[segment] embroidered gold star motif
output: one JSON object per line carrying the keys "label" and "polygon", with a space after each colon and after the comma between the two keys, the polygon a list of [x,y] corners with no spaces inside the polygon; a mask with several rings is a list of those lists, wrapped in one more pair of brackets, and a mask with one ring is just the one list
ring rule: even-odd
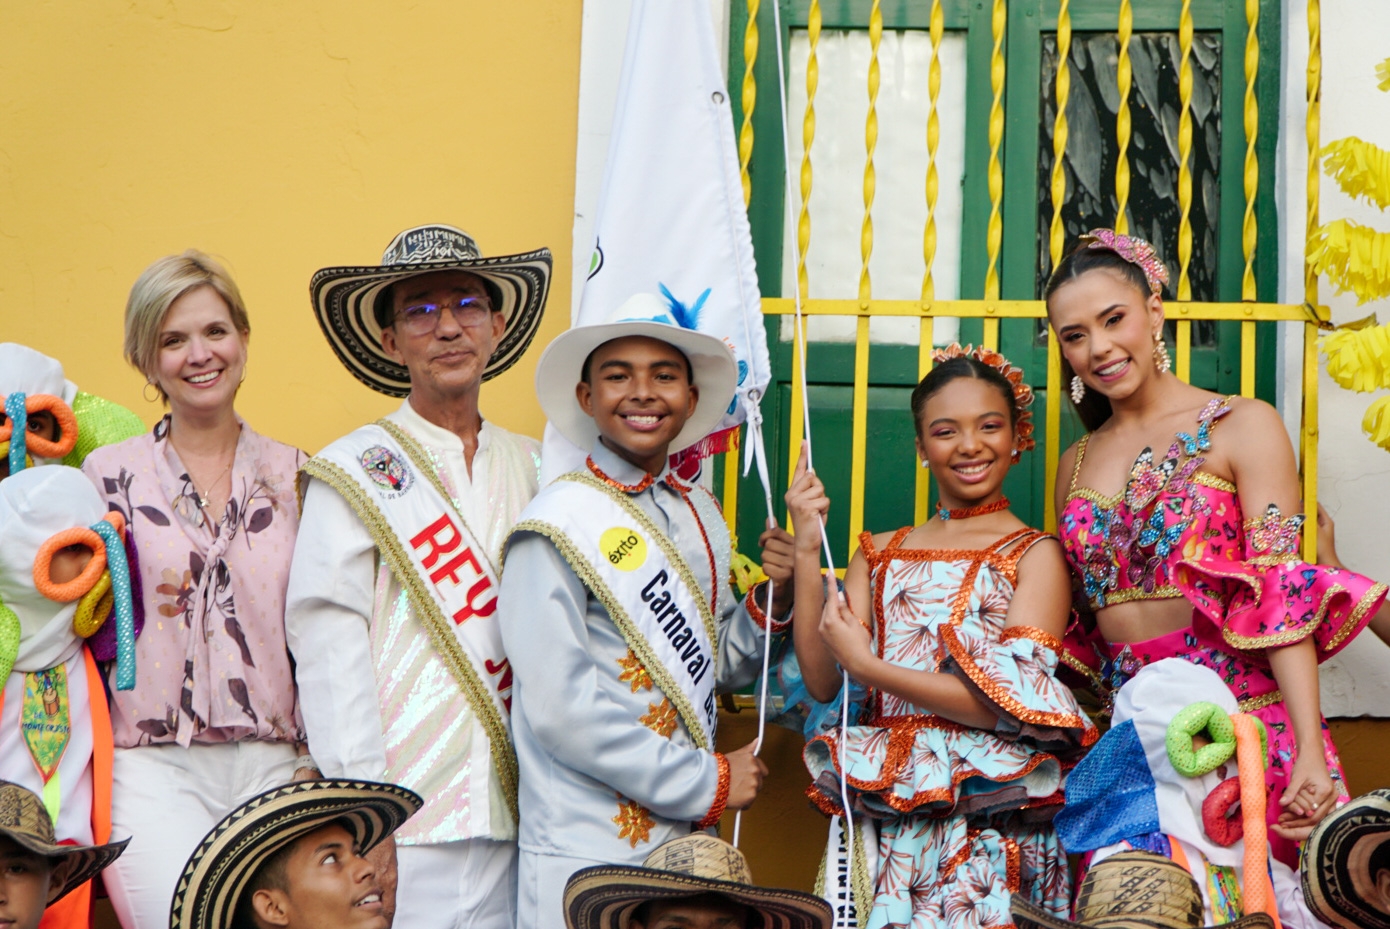
{"label": "embroidered gold star motif", "polygon": [[616,660],[623,669],[618,681],[630,684],[631,692],[635,693],[641,688],[649,691],[653,689],[652,679],[647,671],[633,651],[629,649],[627,655]]}
{"label": "embroidered gold star motif", "polygon": [[667,697],[663,697],[661,704],[649,703],[649,713],[639,717],[639,721],[652,730],[665,737],[669,738],[676,729],[677,721],[676,709]]}
{"label": "embroidered gold star motif", "polygon": [[618,827],[618,837],[629,841],[632,848],[636,847],[639,842],[649,842],[651,829],[654,823],[648,811],[635,801],[624,801],[620,798],[618,815],[611,819]]}

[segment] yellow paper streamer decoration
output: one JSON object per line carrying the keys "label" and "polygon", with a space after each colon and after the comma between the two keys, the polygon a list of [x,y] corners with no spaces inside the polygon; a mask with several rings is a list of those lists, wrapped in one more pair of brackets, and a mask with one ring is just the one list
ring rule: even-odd
{"label": "yellow paper streamer decoration", "polygon": [[1324,170],[1346,194],[1354,198],[1364,197],[1367,201],[1381,209],[1390,208],[1390,152],[1355,137],[1349,137],[1330,143],[1324,150]]}
{"label": "yellow paper streamer decoration", "polygon": [[1390,57],[1376,65],[1376,73],[1379,80],[1378,89],[1382,91],[1390,91]]}
{"label": "yellow paper streamer decoration", "polygon": [[1363,430],[1376,445],[1390,451],[1390,397],[1384,397],[1371,404],[1364,417],[1362,423]]}
{"label": "yellow paper streamer decoration", "polygon": [[1360,304],[1390,295],[1390,235],[1345,219],[1340,219],[1322,225],[1309,241],[1307,255],[1314,272],[1326,275],[1340,293],[1349,291],[1355,293]]}
{"label": "yellow paper streamer decoration", "polygon": [[1357,330],[1342,328],[1332,331],[1320,339],[1320,347],[1327,356],[1327,372],[1340,387],[1357,392],[1368,392],[1390,386],[1390,326],[1374,326]]}

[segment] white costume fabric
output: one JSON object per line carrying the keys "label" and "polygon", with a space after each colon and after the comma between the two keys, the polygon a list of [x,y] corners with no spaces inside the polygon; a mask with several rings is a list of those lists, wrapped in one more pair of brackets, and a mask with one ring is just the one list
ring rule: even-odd
{"label": "white costume fabric", "polygon": [[[1173,842],[1179,842],[1191,867],[1199,871],[1193,875],[1202,891],[1206,920],[1216,920],[1204,863],[1235,868],[1238,875],[1244,860],[1244,840],[1222,847],[1206,834],[1202,818],[1202,802],[1225,778],[1235,776],[1235,760],[1201,777],[1185,777],[1177,772],[1169,758],[1166,743],[1167,726],[1180,711],[1199,700],[1215,704],[1228,714],[1238,713],[1237,701],[1215,670],[1173,657],[1148,664],[1121,688],[1115,699],[1111,727],[1132,721],[1152,773],[1161,831]],[[1299,877],[1286,865],[1270,855],[1271,878],[1280,922],[1289,929],[1319,929],[1323,925],[1311,914],[1302,895]],[[1126,841],[1096,849],[1091,865],[1131,847]]]}
{"label": "white costume fabric", "polygon": [[[0,343],[0,401],[14,391],[21,391],[28,395],[45,394],[58,397],[71,408],[78,393],[76,385],[64,378],[64,369],[59,362],[33,349],[18,343]],[[48,459],[34,456],[34,465],[57,464],[60,459]]]}
{"label": "white costume fabric", "polygon": [[[639,865],[662,842],[690,833],[708,815],[716,796],[719,767],[713,752],[698,748],[669,700],[651,680],[606,609],[580,579],[550,537],[524,529],[525,520],[565,489],[560,480],[545,489],[508,544],[499,602],[504,643],[515,674],[512,725],[521,773],[518,929],[552,929],[562,918],[561,902],[566,880],[578,868],[598,863]],[[728,586],[728,536],[721,523],[703,528],[666,470],[647,488],[628,497],[680,551],[706,596],[718,589],[716,667],[718,690],[732,690],[752,682],[760,669],[762,630]],[[601,473],[624,485],[638,485],[646,474],[598,443],[590,456]],[[724,551],[715,553],[706,542],[722,539]]]}
{"label": "white costume fabric", "polygon": [[57,771],[61,794],[56,827],[56,838],[89,845],[94,841],[92,825],[93,775],[91,761],[94,744],[86,664],[82,654],[83,641],[71,628],[77,602],[61,604],[45,598],[33,585],[34,560],[41,545],[57,532],[98,522],[106,512],[101,500],[85,477],[75,469],[50,466],[31,468],[0,484],[0,598],[20,618],[21,638],[13,670],[3,682],[3,705],[0,709],[0,779],[19,784],[43,797],[45,784],[31,757],[20,728],[26,674],[63,666],[67,676],[70,735]]}
{"label": "white costume fabric", "polygon": [[[493,867],[497,852],[467,850],[470,839],[505,843],[508,860],[514,860],[516,828],[494,766],[488,736],[455,677],[438,654],[401,585],[381,559],[371,534],[339,491],[320,480],[310,480],[307,487],[287,597],[286,638],[295,660],[301,707],[312,753],[324,776],[378,780],[401,784],[425,797],[423,809],[395,833],[401,888],[413,888],[409,896],[398,892],[397,925],[420,927],[467,925],[456,912],[437,909],[438,901],[458,892],[458,874],[432,864],[412,872],[416,857],[407,846],[431,846],[440,854],[456,853],[453,868],[478,869],[466,882],[483,898],[514,895],[514,869]],[[483,422],[470,474],[459,437],[419,416],[407,400],[387,418],[423,446],[452,501],[495,563],[515,518],[538,490],[539,443]],[[425,882],[443,881],[427,892]]]}

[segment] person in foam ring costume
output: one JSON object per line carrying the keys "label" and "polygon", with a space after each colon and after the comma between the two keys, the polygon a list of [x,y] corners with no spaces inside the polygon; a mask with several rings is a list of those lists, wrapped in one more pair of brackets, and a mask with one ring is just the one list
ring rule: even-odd
{"label": "person in foam ring costume", "polygon": [[[48,356],[18,343],[0,343],[0,479],[34,464],[64,464],[79,467],[87,453],[100,446],[114,443],[145,432],[145,425],[134,413],[115,403],[81,391],[65,377],[62,365]],[[16,442],[14,425],[22,422]]]}
{"label": "person in foam ring costume", "polygon": [[[11,781],[39,795],[55,824],[59,844],[98,845],[109,843],[112,739],[106,699],[89,638],[105,625],[116,626],[112,609],[121,615],[127,647],[121,650],[133,676],[133,621],[128,571],[123,544],[123,518],[107,513],[99,495],[79,469],[57,466],[30,467],[0,482],[0,681],[0,780]],[[48,908],[41,929],[87,929],[91,918],[91,886],[85,883]]]}
{"label": "person in foam ring costume", "polygon": [[1144,667],[1119,690],[1115,699],[1112,726],[1073,770],[1067,783],[1066,806],[1053,820],[1067,853],[1082,855],[1082,872],[1119,853],[1133,850],[1158,854],[1179,864],[1193,876],[1201,890],[1204,925],[1222,925],[1260,911],[1276,915],[1285,929],[1320,929],[1304,902],[1296,873],[1270,854],[1263,809],[1264,759],[1268,737],[1256,717],[1239,712],[1236,700],[1215,670],[1179,659],[1165,659]]}

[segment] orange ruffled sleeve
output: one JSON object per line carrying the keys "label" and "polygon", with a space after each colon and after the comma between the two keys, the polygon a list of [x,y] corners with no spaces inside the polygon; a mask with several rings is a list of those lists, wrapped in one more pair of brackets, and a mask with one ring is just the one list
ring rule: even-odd
{"label": "orange ruffled sleeve", "polygon": [[1025,740],[1043,750],[1063,758],[1078,754],[1098,739],[1097,730],[1079,706],[1070,689],[1055,677],[1063,642],[1040,629],[1027,626],[1007,627],[997,641],[959,627],[947,626],[941,630],[942,643],[947,653],[940,670],[960,676],[1000,717],[993,734],[1003,738]]}

